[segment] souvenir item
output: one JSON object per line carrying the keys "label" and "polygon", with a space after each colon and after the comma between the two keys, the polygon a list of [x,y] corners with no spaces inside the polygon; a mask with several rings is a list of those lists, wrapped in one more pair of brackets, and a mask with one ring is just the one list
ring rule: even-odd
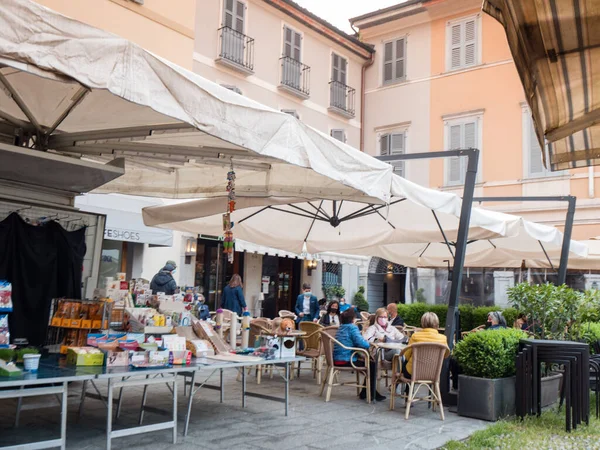
{"label": "souvenir item", "polygon": [[12,296],[12,288],[11,283],[6,281],[0,280],[0,312],[5,313],[12,312],[13,307],[12,300],[11,294]]}

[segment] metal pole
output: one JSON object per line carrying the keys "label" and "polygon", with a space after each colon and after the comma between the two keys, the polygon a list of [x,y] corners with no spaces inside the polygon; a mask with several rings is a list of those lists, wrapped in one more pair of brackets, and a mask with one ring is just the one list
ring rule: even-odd
{"label": "metal pole", "polygon": [[456,316],[458,308],[459,293],[461,286],[464,262],[465,258],[473,199],[478,165],[479,151],[475,149],[469,149],[467,152],[468,161],[467,166],[462,203],[456,242],[456,250],[453,269],[450,295],[447,315],[446,318],[445,333],[448,341],[448,346],[452,349],[454,343],[453,341],[456,330]]}
{"label": "metal pole", "polygon": [[567,270],[568,266],[568,260],[570,249],[570,244],[574,219],[576,204],[576,197],[572,196],[568,196],[568,207],[563,235],[563,239],[561,253],[558,276],[558,286],[566,283]]}

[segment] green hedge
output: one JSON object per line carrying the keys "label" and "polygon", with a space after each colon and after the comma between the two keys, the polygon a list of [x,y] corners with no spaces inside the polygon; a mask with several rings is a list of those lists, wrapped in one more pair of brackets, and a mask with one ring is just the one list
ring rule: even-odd
{"label": "green hedge", "polygon": [[579,330],[582,340],[586,341],[590,345],[590,349],[591,355],[595,353],[594,349],[594,345],[600,338],[600,323],[588,322],[580,324],[580,330]]}
{"label": "green hedge", "polygon": [[456,344],[453,351],[453,355],[465,375],[493,379],[513,376],[516,371],[515,361],[520,339],[526,337],[526,333],[520,330],[512,328],[488,330],[470,334]]}
{"label": "green hedge", "polygon": [[[459,305],[461,325],[461,332],[471,330],[486,323],[489,312],[501,310],[507,322],[507,326],[511,328],[517,316],[517,311],[513,308],[508,308],[504,309],[497,307],[474,307],[470,305]],[[426,312],[434,312],[440,318],[440,327],[444,328],[448,309],[447,305],[436,305],[421,303],[415,303],[411,304],[398,304],[398,313],[403,319],[407,325],[419,327],[422,315]]]}

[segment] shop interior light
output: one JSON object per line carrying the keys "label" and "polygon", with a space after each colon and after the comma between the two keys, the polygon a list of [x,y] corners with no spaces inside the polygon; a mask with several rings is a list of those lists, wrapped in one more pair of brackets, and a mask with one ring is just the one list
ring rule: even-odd
{"label": "shop interior light", "polygon": [[307,270],[308,276],[311,276],[312,274],[312,270],[314,270],[316,269],[318,265],[318,261],[316,260],[311,260],[307,261]]}

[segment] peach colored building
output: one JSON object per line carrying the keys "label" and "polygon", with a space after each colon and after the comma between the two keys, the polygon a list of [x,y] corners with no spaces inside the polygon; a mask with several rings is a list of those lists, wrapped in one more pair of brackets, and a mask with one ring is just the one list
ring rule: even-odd
{"label": "peach colored building", "polygon": [[[349,20],[360,32],[361,39],[375,47],[375,62],[365,73],[365,151],[373,155],[447,150],[455,148],[476,147],[481,151],[475,196],[573,195],[577,197],[577,210],[573,238],[588,239],[600,235],[600,171],[593,168],[549,173],[543,166],[540,147],[534,136],[529,109],[501,25],[481,11],[481,0],[410,0]],[[398,172],[413,181],[438,189],[462,192],[466,161],[449,160],[398,164]],[[467,273],[461,296],[472,297],[468,289],[477,290],[476,303],[486,303],[491,292],[496,291],[496,302],[502,304],[506,299],[500,292],[523,276],[532,276],[532,271],[518,275],[511,271],[483,270]],[[565,222],[566,203],[488,203],[484,206],[520,215],[535,221],[560,226]],[[439,301],[443,296],[444,277],[434,270],[418,269],[419,284],[429,301]],[[579,274],[575,285],[581,288],[590,275]],[[536,271],[542,279],[550,279],[547,271]]]}

